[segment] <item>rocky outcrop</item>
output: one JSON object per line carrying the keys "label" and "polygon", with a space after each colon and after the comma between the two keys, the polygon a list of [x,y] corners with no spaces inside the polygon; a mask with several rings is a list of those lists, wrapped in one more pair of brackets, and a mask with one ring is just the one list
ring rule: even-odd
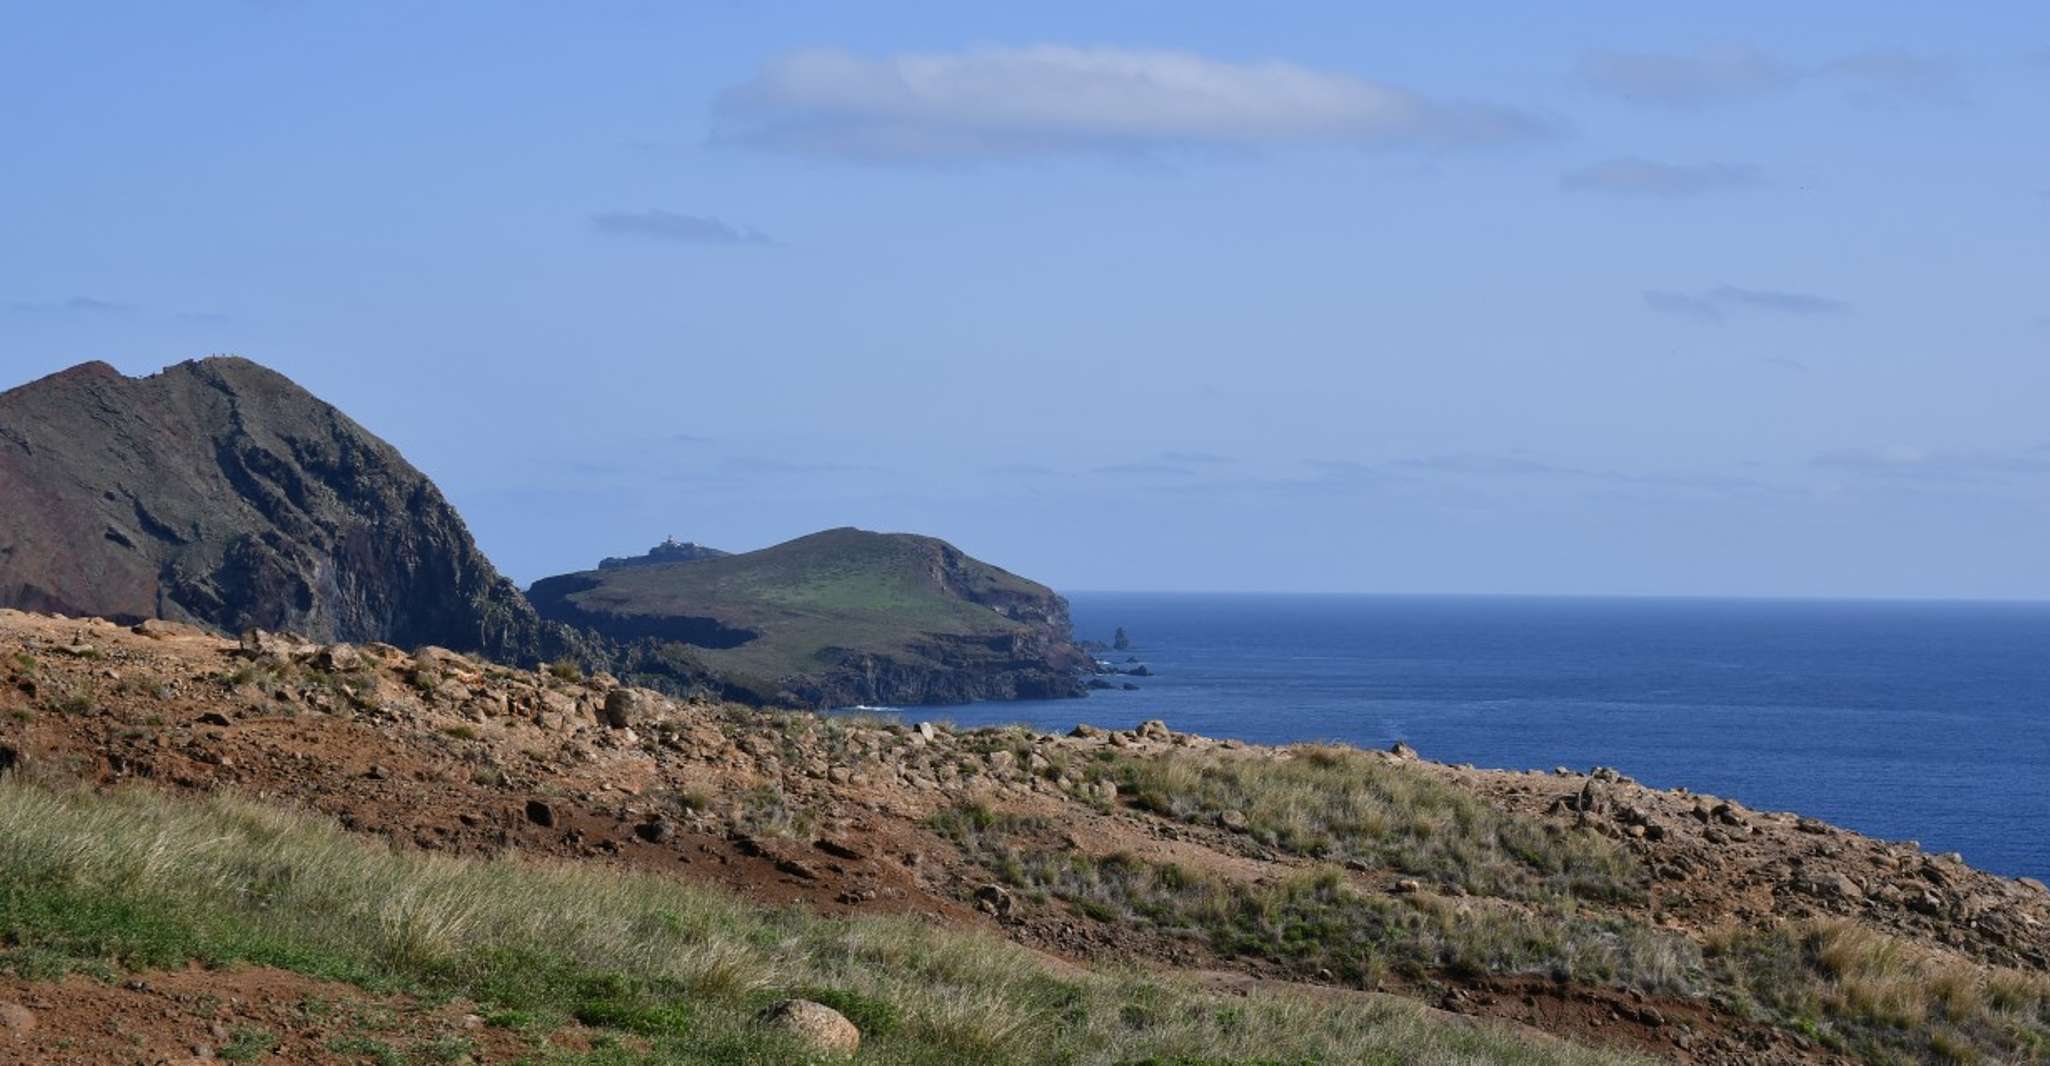
{"label": "rocky outcrop", "polygon": [[241,358],[213,358],[179,364],[151,377],[129,378],[104,363],[88,363],[0,394],[0,590],[0,606],[122,620],[170,619],[237,633],[252,627],[296,632],[325,641],[381,641],[406,647],[440,645],[518,662],[589,653],[575,633],[541,619],[477,548],[465,524],[431,481],[386,443],[281,375]]}

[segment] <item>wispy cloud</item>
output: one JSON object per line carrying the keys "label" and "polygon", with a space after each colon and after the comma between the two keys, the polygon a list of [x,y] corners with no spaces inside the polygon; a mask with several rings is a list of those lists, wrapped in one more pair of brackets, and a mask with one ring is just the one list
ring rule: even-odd
{"label": "wispy cloud", "polygon": [[1758,172],[1752,167],[1717,163],[1673,164],[1632,157],[1623,157],[1596,163],[1565,174],[1560,181],[1561,187],[1567,191],[1643,197],[1681,198],[1754,186],[1760,183]]}
{"label": "wispy cloud", "polygon": [[16,301],[9,304],[9,309],[17,312],[41,314],[113,315],[129,313],[137,309],[133,305],[86,296],[75,296],[64,299],[39,301]]}
{"label": "wispy cloud", "polygon": [[1984,450],[1946,450],[1897,445],[1880,448],[1854,448],[1825,452],[1815,457],[1813,465],[1848,473],[1915,480],[1951,482],[1975,482],[1998,478],[2050,476],[2050,447],[2006,451]]}
{"label": "wispy cloud", "polygon": [[1962,72],[1955,62],[1945,58],[1898,51],[1853,53],[1817,63],[1794,63],[1751,46],[1730,46],[1687,53],[1597,51],[1582,56],[1575,73],[1579,81],[1596,91],[1635,104],[1673,108],[1698,108],[1783,94],[1806,84],[1831,84],[1847,90],[1854,101],[1864,104],[1953,103],[1962,99]]}
{"label": "wispy cloud", "polygon": [[1197,471],[1186,465],[1162,462],[1133,462],[1095,466],[1091,472],[1095,474],[1118,477],[1160,477],[1183,478],[1196,476]]}
{"label": "wispy cloud", "polygon": [[1659,313],[1706,323],[1720,324],[1733,312],[1753,312],[1800,317],[1827,317],[1849,314],[1853,307],[1845,301],[1813,294],[1782,290],[1745,288],[1729,285],[1721,285],[1697,294],[1664,290],[1646,290],[1640,295],[1647,308]]}
{"label": "wispy cloud", "polygon": [[1398,465],[1421,472],[1489,478],[1541,478],[1598,483],[1609,485],[1723,494],[1732,493],[1782,492],[1787,490],[1749,477],[1697,471],[1669,471],[1635,472],[1560,464],[1517,453],[1491,453],[1465,452],[1406,459]]}
{"label": "wispy cloud", "polygon": [[793,460],[770,457],[753,457],[742,456],[727,458],[720,463],[723,470],[737,474],[771,476],[802,476],[879,471],[879,467],[862,464]]}
{"label": "wispy cloud", "polygon": [[1062,476],[1060,472],[1050,467],[1036,464],[1001,464],[985,468],[984,472],[992,476],[1023,479],[1036,479]]}
{"label": "wispy cloud", "polygon": [[1404,460],[1401,465],[1411,468],[1435,472],[1494,475],[1537,475],[1578,474],[1583,472],[1516,455],[1465,452],[1431,456]]}
{"label": "wispy cloud", "polygon": [[773,243],[767,236],[752,228],[735,226],[716,218],[681,214],[661,209],[651,209],[642,211],[608,211],[591,215],[590,224],[599,233],[679,244],[740,246],[745,245],[765,245]]}
{"label": "wispy cloud", "polygon": [[1184,147],[1242,149],[1305,143],[1430,149],[1503,143],[1545,135],[1551,123],[1527,112],[1499,105],[1435,99],[1345,73],[1274,61],[1236,63],[1178,51],[1042,45],[867,57],[836,49],[804,50],[779,57],[719,97],[714,106],[714,141],[777,151],[884,162],[988,160],[1143,151]]}
{"label": "wispy cloud", "polygon": [[1841,57],[1816,67],[1813,77],[1834,80],[1848,87],[1853,100],[1864,105],[1886,107],[1909,103],[1955,104],[1964,101],[1963,71],[1950,59],[1904,52],[1868,52]]}
{"label": "wispy cloud", "polygon": [[1701,322],[1719,324],[1726,319],[1722,309],[1709,299],[1684,293],[1664,290],[1646,290],[1641,293],[1642,302],[1652,311],[1670,316],[1690,319]]}
{"label": "wispy cloud", "polygon": [[1168,450],[1160,453],[1160,458],[1163,462],[1180,465],[1213,466],[1233,463],[1237,461],[1234,457],[1205,451]]}
{"label": "wispy cloud", "polygon": [[1844,301],[1805,293],[1766,289],[1749,289],[1723,285],[1711,290],[1709,298],[1721,305],[1799,316],[1823,316],[1844,314],[1850,310],[1850,305]]}

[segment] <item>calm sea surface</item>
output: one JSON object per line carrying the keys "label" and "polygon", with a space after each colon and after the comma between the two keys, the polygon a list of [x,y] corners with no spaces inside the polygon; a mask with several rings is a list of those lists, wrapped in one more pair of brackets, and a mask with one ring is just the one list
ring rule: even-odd
{"label": "calm sea surface", "polygon": [[1174,729],[1269,743],[1330,739],[1374,747],[1405,739],[1430,759],[1511,768],[1611,765],[1655,787],[1681,786],[1737,799],[1756,808],[1799,811],[1887,839],[1912,839],[1996,872],[2050,879],[2050,604],[1921,603],[1084,593],[1070,596],[1079,636],[1105,640],[1122,624],[1135,642],[1131,653],[1102,653],[1115,663],[1132,654],[1156,673],[1138,692],[1096,692],[1087,700],[984,704],[921,712],[966,724],[1021,722],[1062,730],[1082,720],[1117,729],[1161,717]]}

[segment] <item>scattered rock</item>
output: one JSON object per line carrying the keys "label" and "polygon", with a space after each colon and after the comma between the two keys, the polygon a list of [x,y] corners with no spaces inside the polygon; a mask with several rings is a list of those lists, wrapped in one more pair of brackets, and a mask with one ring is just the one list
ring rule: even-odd
{"label": "scattered rock", "polygon": [[[2039,894],[2050,895],[2050,887],[2040,880],[2030,877],[2024,876],[2016,879],[2018,884]],[[0,768],[4,768],[4,763],[0,763]]]}
{"label": "scattered rock", "polygon": [[1391,891],[1397,894],[1414,894],[1422,891],[1422,886],[1419,881],[1411,879],[1402,879],[1395,882]]}
{"label": "scattered rock", "polygon": [[1163,720],[1154,719],[1143,722],[1135,731],[1138,737],[1143,739],[1164,740],[1171,739],[1172,733]]}
{"label": "scattered rock", "polygon": [[538,799],[528,800],[525,806],[525,816],[529,822],[544,828],[553,828],[557,822],[556,813],[550,804]]}
{"label": "scattered rock", "polygon": [[862,1038],[859,1029],[840,1012],[814,1001],[791,999],[774,1003],[759,1016],[764,1027],[791,1035],[817,1052],[837,1057],[852,1057],[858,1050]]}
{"label": "scattered rock", "polygon": [[1241,833],[1246,832],[1250,826],[1246,815],[1241,811],[1233,809],[1222,812],[1218,817],[1219,825],[1229,831]]}
{"label": "scattered rock", "polygon": [[993,883],[983,885],[976,890],[975,897],[978,909],[1000,919],[1007,919],[1012,915],[1015,905],[1015,900],[1012,894],[1002,886]]}
{"label": "scattered rock", "polygon": [[1104,736],[1104,731],[1098,727],[1084,723],[1076,726],[1070,731],[1069,736],[1076,738],[1097,738]]}
{"label": "scattered rock", "polygon": [[245,658],[258,658],[269,657],[290,658],[310,650],[306,642],[286,634],[274,634],[259,628],[251,628],[243,632],[236,653]]}
{"label": "scattered rock", "polygon": [[1400,759],[1414,761],[1420,758],[1419,754],[1413,747],[1402,741],[1398,740],[1389,747],[1388,752]]}
{"label": "scattered rock", "polygon": [[324,647],[315,655],[315,665],[320,669],[331,672],[347,672],[359,669],[363,664],[363,656],[353,645],[337,643]]}
{"label": "scattered rock", "polygon": [[652,817],[636,826],[633,833],[641,839],[651,844],[663,844],[673,838],[674,830],[671,824],[665,819],[658,816]]}
{"label": "scattered rock", "polygon": [[916,726],[917,734],[928,742],[937,738],[938,732],[937,727],[930,721],[921,721]]}

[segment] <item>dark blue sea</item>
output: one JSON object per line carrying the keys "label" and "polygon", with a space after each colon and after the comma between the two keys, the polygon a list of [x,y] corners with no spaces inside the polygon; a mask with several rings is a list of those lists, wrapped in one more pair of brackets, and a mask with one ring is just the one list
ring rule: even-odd
{"label": "dark blue sea", "polygon": [[1430,759],[1507,768],[1610,765],[1655,787],[1687,786],[1764,809],[1801,811],[1881,838],[1919,841],[1928,851],[1960,851],[1972,864],[2000,873],[2050,879],[2050,604],[1082,593],[1070,597],[1079,636],[1108,641],[1115,626],[1127,628],[1134,650],[1101,655],[1118,663],[1133,655],[1155,673],[1137,692],[1097,692],[1085,700],[984,704],[934,711],[964,725],[1026,721],[1043,729],[1067,729],[1080,720],[1118,729],[1159,717],[1178,730],[1266,743],[1328,739],[1375,747],[1404,739]]}

